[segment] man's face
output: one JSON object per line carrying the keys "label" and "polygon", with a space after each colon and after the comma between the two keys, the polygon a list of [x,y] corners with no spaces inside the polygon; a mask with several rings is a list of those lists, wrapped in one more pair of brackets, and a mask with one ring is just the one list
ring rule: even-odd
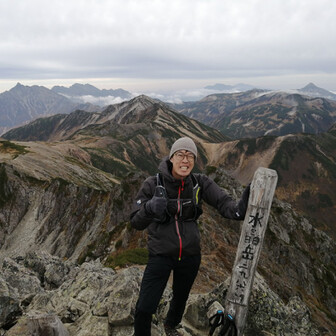
{"label": "man's face", "polygon": [[182,179],[188,176],[191,172],[194,166],[195,162],[195,156],[191,152],[184,150],[180,150],[176,152],[173,155],[170,160],[171,161],[173,165],[172,172],[173,177],[177,179]]}

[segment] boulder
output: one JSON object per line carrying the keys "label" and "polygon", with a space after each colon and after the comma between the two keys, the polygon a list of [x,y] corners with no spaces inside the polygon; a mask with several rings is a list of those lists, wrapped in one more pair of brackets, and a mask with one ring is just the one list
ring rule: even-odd
{"label": "boulder", "polygon": [[53,314],[35,313],[24,317],[12,328],[6,333],[6,336],[23,336],[21,335],[30,336],[70,336],[67,330],[63,324],[57,316]]}
{"label": "boulder", "polygon": [[22,315],[22,310],[20,306],[20,302],[14,298],[9,296],[3,295],[0,292],[0,328],[4,328],[7,329],[14,325],[18,318],[18,317]]}

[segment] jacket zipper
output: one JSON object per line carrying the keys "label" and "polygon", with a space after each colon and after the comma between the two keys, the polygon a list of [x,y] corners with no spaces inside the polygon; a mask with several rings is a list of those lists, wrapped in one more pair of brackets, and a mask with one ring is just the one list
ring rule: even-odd
{"label": "jacket zipper", "polygon": [[177,204],[178,202],[177,212],[175,215],[175,221],[176,229],[179,241],[179,256],[178,260],[181,261],[182,251],[182,240],[179,228],[178,217],[179,214],[181,210],[181,201],[180,203],[181,190],[183,191],[184,186],[184,182],[182,179],[181,184],[181,186],[179,186],[178,197]]}

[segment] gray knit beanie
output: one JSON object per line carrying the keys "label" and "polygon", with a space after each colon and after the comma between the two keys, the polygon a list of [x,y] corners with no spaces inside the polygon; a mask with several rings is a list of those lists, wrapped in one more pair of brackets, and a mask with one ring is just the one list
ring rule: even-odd
{"label": "gray knit beanie", "polygon": [[195,160],[197,157],[197,148],[194,142],[191,138],[187,137],[182,137],[175,141],[171,148],[169,158],[171,158],[177,150],[185,150],[189,151],[195,155]]}

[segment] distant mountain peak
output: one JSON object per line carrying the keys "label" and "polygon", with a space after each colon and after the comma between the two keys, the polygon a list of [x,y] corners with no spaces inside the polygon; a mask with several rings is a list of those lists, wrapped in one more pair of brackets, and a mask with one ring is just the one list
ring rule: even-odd
{"label": "distant mountain peak", "polygon": [[333,93],[325,89],[319,87],[314,84],[314,83],[311,82],[301,89],[297,90],[300,92],[310,96],[316,97],[320,97],[329,99],[336,100],[336,95]]}
{"label": "distant mountain peak", "polygon": [[56,94],[44,86],[34,85],[32,86],[24,85],[19,82],[11,89],[10,88],[10,92],[20,93],[24,92],[29,94],[29,93],[38,91],[41,92],[45,92],[49,91],[49,93],[54,94]]}
{"label": "distant mountain peak", "polygon": [[121,124],[126,123],[132,123],[147,122],[155,120],[160,109],[159,105],[165,110],[169,109],[167,105],[159,101],[142,94],[128,101],[125,101],[121,103],[108,106],[101,114],[104,115],[114,116],[114,121]]}
{"label": "distant mountain peak", "polygon": [[308,84],[303,88],[302,89],[302,90],[307,89],[305,90],[310,89],[321,89],[319,87],[314,84],[314,83],[311,82]]}
{"label": "distant mountain peak", "polygon": [[205,89],[217,91],[237,91],[241,92],[242,91],[246,91],[254,89],[256,87],[247,84],[241,83],[234,85],[230,85],[219,83],[217,83],[213,85],[206,86]]}
{"label": "distant mountain peak", "polygon": [[93,85],[86,83],[87,84],[75,83],[70,87],[86,87],[95,88]]}
{"label": "distant mountain peak", "polygon": [[[71,100],[75,102],[90,102],[101,106],[105,106],[113,104],[113,100],[117,99],[122,100],[127,100],[132,98],[132,94],[126,90],[120,89],[108,89],[110,90],[103,89],[101,90],[90,84],[84,84],[76,83],[69,87],[59,86],[54,86],[51,90],[59,94],[63,95],[67,97]],[[111,99],[105,99],[109,97]]]}
{"label": "distant mountain peak", "polygon": [[136,102],[136,101],[152,103],[153,104],[158,103],[158,101],[146,95],[142,94],[136,97],[131,100],[132,101]]}
{"label": "distant mountain peak", "polygon": [[19,82],[13,87],[13,88],[8,91],[14,91],[21,90],[25,88],[26,88],[28,87],[24,85]]}

